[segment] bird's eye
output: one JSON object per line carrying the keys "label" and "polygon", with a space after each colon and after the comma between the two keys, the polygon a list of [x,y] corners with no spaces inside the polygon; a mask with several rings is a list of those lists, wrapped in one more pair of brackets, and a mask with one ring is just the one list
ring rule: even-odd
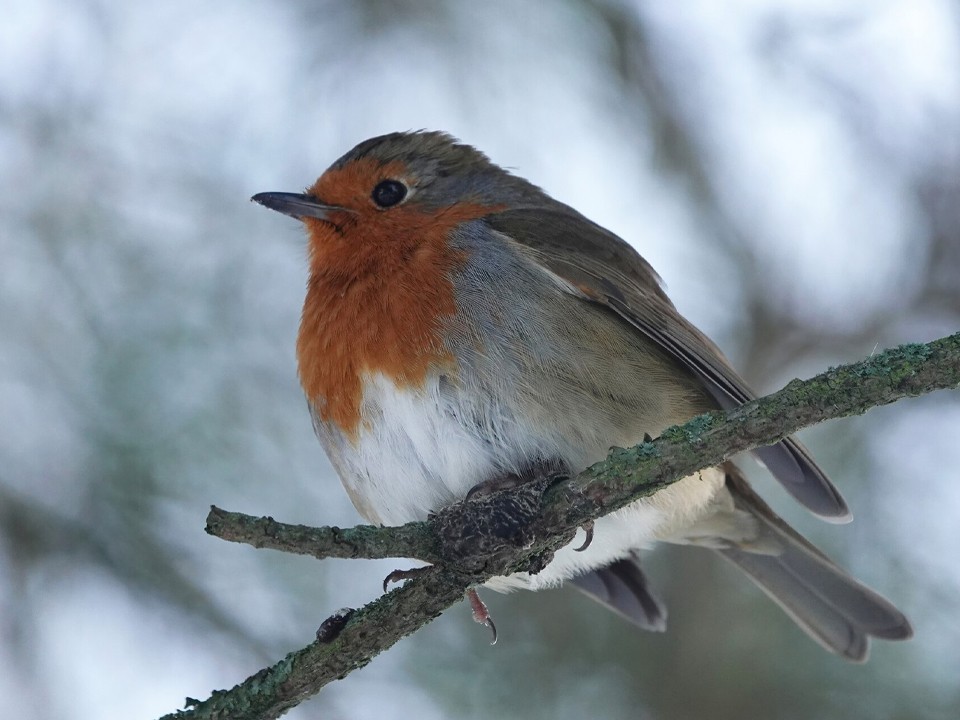
{"label": "bird's eye", "polygon": [[407,196],[407,188],[401,181],[387,179],[376,185],[372,192],[371,198],[380,208],[387,208],[398,204]]}

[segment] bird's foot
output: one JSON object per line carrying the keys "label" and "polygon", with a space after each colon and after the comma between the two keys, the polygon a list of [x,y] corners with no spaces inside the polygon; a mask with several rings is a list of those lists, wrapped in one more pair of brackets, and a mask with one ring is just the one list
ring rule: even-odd
{"label": "bird's foot", "polygon": [[465,502],[478,498],[488,496],[500,491],[514,489],[530,483],[547,480],[552,483],[563,480],[569,477],[569,472],[564,464],[558,461],[549,461],[539,460],[517,473],[508,473],[485,480],[473,486],[468,492],[465,498]]}
{"label": "bird's foot", "polygon": [[465,498],[464,502],[468,502],[476,498],[485,497],[500,491],[514,489],[525,483],[525,479],[516,474],[508,474],[500,476],[494,477],[474,485],[468,492]]}
{"label": "bird's foot", "polygon": [[414,579],[422,576],[433,570],[433,566],[428,565],[421,567],[413,568],[406,570],[394,570],[385,577],[383,583],[383,591],[387,592],[389,583],[399,582],[405,580]]}
{"label": "bird's foot", "polygon": [[474,589],[470,589],[466,591],[466,597],[470,603],[474,621],[487,627],[492,631],[492,636],[491,645],[495,645],[497,641],[498,636],[496,627],[485,604],[479,596],[478,592]]}

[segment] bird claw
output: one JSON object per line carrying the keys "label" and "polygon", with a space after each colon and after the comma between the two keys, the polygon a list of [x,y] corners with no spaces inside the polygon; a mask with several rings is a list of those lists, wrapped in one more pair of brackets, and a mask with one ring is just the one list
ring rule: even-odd
{"label": "bird claw", "polygon": [[580,527],[585,531],[586,536],[582,544],[578,547],[574,548],[574,551],[579,552],[585,551],[592,543],[594,536],[594,521],[591,520]]}
{"label": "bird claw", "polygon": [[524,483],[523,479],[517,475],[513,474],[498,476],[478,483],[471,488],[466,495],[464,502],[468,502],[475,498],[488,496],[502,490],[515,489]]}
{"label": "bird claw", "polygon": [[539,461],[522,470],[515,473],[508,473],[487,479],[473,486],[466,495],[464,502],[467,502],[477,497],[485,497],[503,490],[512,490],[530,483],[548,480],[552,483],[568,479],[569,475],[565,465],[559,462]]}
{"label": "bird claw", "polygon": [[383,581],[383,591],[387,593],[389,584],[406,580],[413,579],[420,577],[432,570],[432,566],[428,566],[413,568],[406,570],[394,570],[385,577]]}
{"label": "bird claw", "polygon": [[471,606],[474,621],[487,627],[492,631],[492,636],[491,645],[496,645],[498,637],[497,629],[489,612],[485,604],[479,596],[476,590],[471,589],[466,591],[466,596]]}
{"label": "bird claw", "polygon": [[[470,603],[474,621],[491,629],[492,635],[491,645],[495,645],[498,638],[497,628],[485,604],[474,589],[466,590],[466,596]],[[386,576],[383,582],[383,589],[386,593],[390,583],[419,578],[434,568],[429,566],[419,567],[406,570],[394,570]]]}

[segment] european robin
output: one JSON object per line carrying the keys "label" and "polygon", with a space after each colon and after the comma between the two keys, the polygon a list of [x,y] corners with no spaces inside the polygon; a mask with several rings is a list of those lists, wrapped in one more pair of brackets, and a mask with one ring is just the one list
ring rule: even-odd
{"label": "european robin", "polygon": [[[392,133],[362,142],[339,159],[304,194],[269,192],[253,196],[262,205],[303,221],[309,234],[309,280],[297,345],[299,373],[318,436],[357,510],[373,524],[402,524],[464,499],[471,489],[534,477],[550,468],[573,474],[604,458],[611,446],[631,446],[706,411],[736,407],[755,396],[714,344],[675,310],[652,267],[627,243],[527,181],[500,168],[480,152],[441,132]],[[489,581],[497,589],[554,587],[567,580],[642,627],[662,631],[667,614],[638,565],[639,551],[659,541],[709,547],[744,570],[798,625],[825,648],[855,662],[867,658],[869,636],[893,640],[911,637],[909,621],[890,602],[850,577],[774,513],[730,462],[684,479],[597,521],[588,547],[566,546],[539,574],[517,574]],[[789,439],[754,453],[797,501],[822,518],[840,523],[850,518],[844,499],[799,442]]]}

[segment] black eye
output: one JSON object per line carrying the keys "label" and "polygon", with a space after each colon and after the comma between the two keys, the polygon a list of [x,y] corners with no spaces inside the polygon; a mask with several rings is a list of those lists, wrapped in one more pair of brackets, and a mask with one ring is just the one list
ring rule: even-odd
{"label": "black eye", "polygon": [[407,192],[407,188],[402,182],[395,180],[384,180],[375,186],[371,196],[373,200],[379,207],[386,208],[396,205],[402,201],[406,196]]}

